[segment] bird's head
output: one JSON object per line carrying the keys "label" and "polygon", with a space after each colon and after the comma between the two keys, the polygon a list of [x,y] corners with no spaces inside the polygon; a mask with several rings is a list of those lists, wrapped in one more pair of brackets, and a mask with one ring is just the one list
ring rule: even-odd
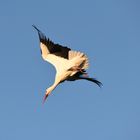
{"label": "bird's head", "polygon": [[55,88],[59,83],[58,81],[57,83],[55,83],[46,90],[45,96],[43,102],[43,104],[49,95]]}
{"label": "bird's head", "polygon": [[47,98],[51,92],[52,91],[51,87],[47,89],[46,90],[46,91],[43,101],[44,104]]}

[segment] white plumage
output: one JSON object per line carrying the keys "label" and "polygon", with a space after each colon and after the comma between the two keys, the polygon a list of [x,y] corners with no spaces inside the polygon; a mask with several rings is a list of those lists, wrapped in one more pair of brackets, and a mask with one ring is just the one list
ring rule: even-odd
{"label": "white plumage", "polygon": [[58,84],[64,82],[65,80],[70,81],[78,80],[83,79],[96,83],[100,88],[101,86],[103,84],[94,78],[89,78],[86,72],[86,70],[89,66],[89,64],[87,56],[85,54],[78,51],[74,51],[67,47],[62,46],[58,44],[53,43],[49,38],[46,38],[46,37],[37,27],[33,25],[33,26],[38,32],[39,37],[40,41],[40,47],[42,58],[50,63],[55,67],[56,71],[55,81],[53,85],[46,90],[46,95],[45,93],[44,101],[45,101],[49,94],[55,89]]}

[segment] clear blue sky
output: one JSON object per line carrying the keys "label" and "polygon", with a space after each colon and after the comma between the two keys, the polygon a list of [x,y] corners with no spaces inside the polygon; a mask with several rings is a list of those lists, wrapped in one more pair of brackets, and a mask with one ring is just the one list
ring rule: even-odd
{"label": "clear blue sky", "polygon": [[[0,140],[37,140],[41,139],[52,140],[70,140],[74,139],[85,140],[140,140],[140,61],[140,2],[137,0],[87,0],[83,1],[77,0],[69,0],[71,1],[61,0],[57,1],[53,0],[26,0],[22,1],[16,0],[11,1],[5,0],[1,0],[0,9],[0,98]],[[37,32],[31,27],[32,23],[38,27],[49,37],[55,42],[70,47],[75,50],[79,50],[86,53],[90,60],[90,68],[88,71],[91,77],[95,77],[101,81],[104,85],[102,89],[98,88],[95,84],[86,81],[66,82],[57,87],[44,105],[42,105],[42,101],[45,91],[54,81],[55,69],[49,64],[43,61],[40,54]]]}

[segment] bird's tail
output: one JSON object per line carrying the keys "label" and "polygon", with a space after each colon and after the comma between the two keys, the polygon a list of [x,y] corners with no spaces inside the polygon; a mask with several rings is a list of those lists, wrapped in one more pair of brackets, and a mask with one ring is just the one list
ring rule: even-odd
{"label": "bird's tail", "polygon": [[93,82],[99,86],[101,88],[103,84],[101,82],[94,78],[84,77],[79,77],[79,79],[83,79]]}

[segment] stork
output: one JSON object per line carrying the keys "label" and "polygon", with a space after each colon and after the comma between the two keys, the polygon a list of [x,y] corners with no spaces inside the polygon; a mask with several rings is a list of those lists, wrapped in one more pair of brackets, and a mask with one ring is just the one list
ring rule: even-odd
{"label": "stork", "polygon": [[68,81],[82,80],[82,79],[90,81],[96,84],[100,87],[102,86],[102,83],[96,79],[94,78],[90,78],[86,72],[86,70],[89,66],[89,64],[87,56],[85,54],[78,51],[74,51],[67,47],[57,44],[56,44],[48,38],[34,25],[31,25],[37,30],[39,37],[40,43],[40,47],[42,58],[50,63],[55,67],[56,71],[55,79],[54,84],[47,89],[46,90],[46,91],[43,102],[45,102],[45,101],[52,91],[61,83],[67,80]]}

